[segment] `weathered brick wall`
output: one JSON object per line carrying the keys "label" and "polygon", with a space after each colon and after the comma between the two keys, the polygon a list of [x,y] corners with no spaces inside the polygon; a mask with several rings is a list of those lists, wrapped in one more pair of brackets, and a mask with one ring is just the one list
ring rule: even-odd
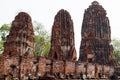
{"label": "weathered brick wall", "polygon": [[[45,58],[39,57],[39,61],[40,60],[38,64],[39,68],[38,66],[38,73],[37,73],[39,77],[44,77],[42,78],[47,77],[51,77],[51,76],[53,77],[54,75],[54,78],[64,78],[62,79],[69,78],[80,78],[80,74],[83,73],[83,74],[87,74],[87,76],[92,76],[90,77],[95,78],[97,74],[98,75],[100,73],[102,73],[102,75],[106,75],[107,76],[108,74],[111,75],[114,73],[114,68],[109,66],[101,65],[97,64],[97,66],[96,68],[96,64],[90,63],[82,63],[78,61],[73,62],[69,61],[57,60],[52,60]],[[45,75],[48,74],[50,75]]]}
{"label": "weathered brick wall", "polygon": [[4,75],[11,75],[15,77],[18,77],[19,75],[19,70],[18,72],[19,68],[19,64],[18,61],[19,63],[18,58],[17,56],[11,56],[13,57],[4,58]]}
{"label": "weathered brick wall", "polygon": [[65,66],[64,61],[55,60],[54,62],[53,60],[53,64],[52,71],[54,73],[64,73],[64,64]]}
{"label": "weathered brick wall", "polygon": [[[80,77],[80,75],[81,73],[86,74],[87,72],[87,76],[90,76],[94,78],[96,74],[97,76],[99,72],[100,73],[103,73],[101,74],[106,75],[110,74],[110,75],[114,73],[114,68],[109,66],[104,66],[97,64],[97,66],[96,68],[96,64],[90,63],[82,63],[78,61],[76,62],[67,61],[55,60],[56,61],[48,59],[47,58],[39,57],[35,60],[35,59],[36,58],[32,59],[31,58],[26,60],[29,60],[29,63],[34,63],[33,62],[34,60],[36,63],[37,64],[38,64],[37,66],[39,67],[34,69],[37,69],[34,71],[38,71],[37,70],[39,71],[35,73],[39,75],[36,75],[36,77],[44,77],[42,78],[47,77],[54,76],[54,78],[71,78],[69,77],[75,78]],[[30,64],[28,64],[28,68],[26,65],[25,69],[26,67],[25,71],[27,69],[32,70],[32,66],[31,68]],[[36,61],[38,60],[38,62],[37,62]],[[45,74],[50,74],[48,75]],[[32,76],[30,77],[33,78]],[[30,74],[32,75],[34,74]],[[98,73],[95,73],[96,72]]]}
{"label": "weathered brick wall", "polygon": [[47,73],[51,73],[52,68],[51,64],[52,66],[52,60],[46,58],[40,57],[38,57],[38,71],[37,76],[42,77]]}
{"label": "weathered brick wall", "polygon": [[20,66],[20,71],[21,79],[23,80],[27,77],[30,76],[31,77],[35,77],[37,74],[36,75],[37,71],[37,66],[36,61],[37,63],[36,58],[37,57],[30,57],[24,58],[24,57],[20,60],[22,60]]}
{"label": "weathered brick wall", "polygon": [[[90,63],[82,63],[78,61],[73,62],[69,61],[55,60],[51,60],[46,58],[40,57],[31,57],[23,58],[22,56],[21,60],[22,60],[20,65],[18,62],[18,58],[13,58],[15,57],[10,58],[6,59],[6,60],[4,64],[4,69],[5,67],[4,74],[8,75],[9,74],[15,75],[14,76],[15,78],[19,78],[20,76],[20,79],[25,80],[23,79],[28,79],[28,77],[32,79],[39,78],[51,77],[56,78],[70,79],[72,78],[76,79],[77,78],[81,78],[81,73],[83,74],[87,74],[87,76],[91,76],[93,78],[100,73],[102,73],[104,75],[108,75],[108,74],[110,75],[114,73],[114,68],[109,66],[107,66],[97,65],[97,69],[95,65],[96,64]],[[20,70],[19,72],[19,68],[20,66]]]}

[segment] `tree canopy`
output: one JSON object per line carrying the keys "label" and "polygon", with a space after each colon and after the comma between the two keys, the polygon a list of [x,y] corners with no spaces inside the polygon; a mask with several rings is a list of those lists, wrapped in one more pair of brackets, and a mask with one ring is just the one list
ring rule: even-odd
{"label": "tree canopy", "polygon": [[120,39],[113,39],[112,42],[114,50],[114,54],[115,58],[120,66]]}
{"label": "tree canopy", "polygon": [[8,34],[11,26],[9,25],[11,24],[3,24],[0,28],[0,53],[2,53],[4,49],[3,46],[4,43],[6,39],[6,37]]}
{"label": "tree canopy", "polygon": [[34,49],[35,47],[34,55],[38,56],[42,56],[47,57],[50,49],[50,36],[49,36],[47,31],[45,30],[43,25],[35,21],[36,22],[33,22],[35,34],[35,45]]}

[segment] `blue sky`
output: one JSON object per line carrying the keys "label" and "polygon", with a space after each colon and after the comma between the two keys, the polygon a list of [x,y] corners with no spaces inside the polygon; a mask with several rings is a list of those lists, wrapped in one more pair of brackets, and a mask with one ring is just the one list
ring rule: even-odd
{"label": "blue sky", "polygon": [[[27,12],[32,17],[32,21],[37,21],[43,24],[46,30],[50,33],[51,33],[52,26],[53,24],[54,18],[56,14],[60,9],[64,9],[68,11],[70,14],[73,20],[74,25],[75,39],[75,45],[77,50],[77,54],[79,52],[79,48],[81,39],[81,30],[82,22],[83,18],[84,10],[89,7],[90,4],[91,6],[91,2],[95,1],[93,0],[0,0],[0,26],[5,23],[7,24],[11,23],[14,19],[15,16],[20,12]],[[98,1],[100,5],[102,5],[107,12],[107,16],[109,17],[111,29],[111,34],[112,38],[119,38],[120,40],[120,30],[119,26],[120,20],[120,11],[119,9],[120,5],[120,1],[118,0],[96,0]]]}

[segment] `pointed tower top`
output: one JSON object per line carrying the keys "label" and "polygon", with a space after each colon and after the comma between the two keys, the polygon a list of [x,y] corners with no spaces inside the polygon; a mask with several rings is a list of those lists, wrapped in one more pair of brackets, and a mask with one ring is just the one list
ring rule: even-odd
{"label": "pointed tower top", "polygon": [[[55,24],[57,20],[57,23],[59,20],[59,27],[64,27],[62,28],[69,29],[67,28],[73,26],[73,23],[70,15],[68,11],[63,9],[62,9],[58,11],[55,17],[55,22],[54,22]],[[69,24],[71,25],[68,25]]]}
{"label": "pointed tower top", "polygon": [[99,5],[99,2],[95,1],[94,1],[90,4],[95,5]]}
{"label": "pointed tower top", "polygon": [[29,14],[25,12],[22,12],[18,13],[18,14],[15,18],[16,21],[29,22],[31,22],[31,18]]}
{"label": "pointed tower top", "polygon": [[71,17],[68,11],[63,9],[59,10],[55,17],[56,18],[64,17],[68,17],[71,18]]}

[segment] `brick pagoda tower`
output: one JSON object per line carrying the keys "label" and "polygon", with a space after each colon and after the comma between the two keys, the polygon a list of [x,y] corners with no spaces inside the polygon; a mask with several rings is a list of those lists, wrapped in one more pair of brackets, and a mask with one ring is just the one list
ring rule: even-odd
{"label": "brick pagoda tower", "polygon": [[23,62],[24,58],[29,57],[29,58],[34,56],[31,54],[33,54],[34,40],[34,33],[32,23],[30,16],[26,13],[24,12],[19,13],[17,16],[16,16],[14,21],[12,23],[11,29],[9,35],[8,35],[5,43],[4,44],[4,53],[3,51],[4,59],[4,75],[11,75],[20,79],[20,75],[22,74],[21,67],[22,66],[21,63]]}
{"label": "brick pagoda tower", "polygon": [[83,20],[81,34],[82,38],[80,48],[80,55],[79,60],[83,62],[93,62],[101,64],[110,65],[115,65],[113,66],[117,65],[117,64],[114,59],[113,54],[113,46],[109,43],[111,43],[111,33],[109,21],[108,17],[106,17],[106,12],[102,6],[96,1],[94,1],[85,11]]}
{"label": "brick pagoda tower", "polygon": [[49,58],[60,60],[76,60],[76,53],[74,41],[74,34],[73,23],[70,15],[67,11],[62,9],[62,10],[59,11],[55,17],[54,22],[52,29],[51,44],[51,50],[50,48]]}

